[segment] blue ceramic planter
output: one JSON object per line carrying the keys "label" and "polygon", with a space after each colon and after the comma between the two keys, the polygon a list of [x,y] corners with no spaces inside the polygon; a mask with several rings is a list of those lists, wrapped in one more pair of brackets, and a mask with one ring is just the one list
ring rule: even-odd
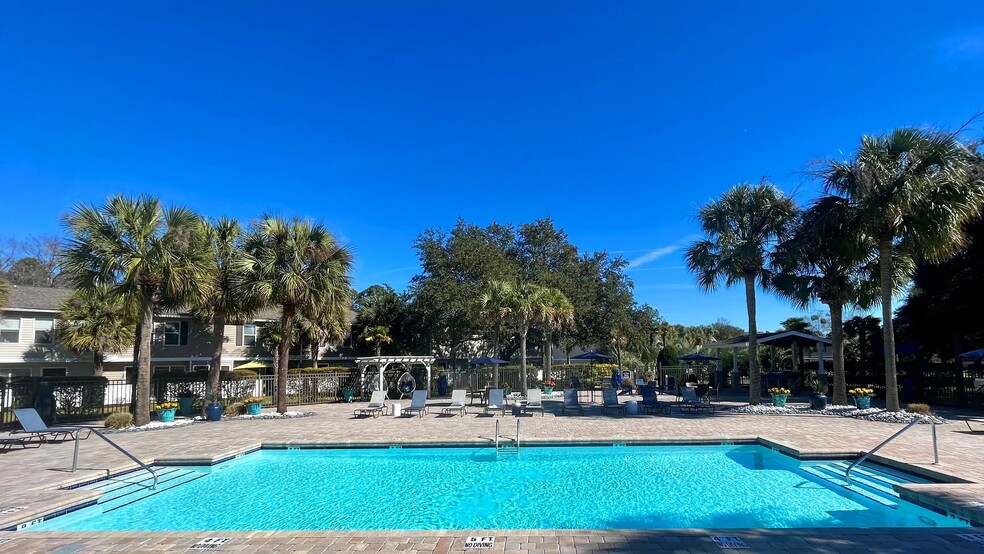
{"label": "blue ceramic planter", "polygon": [[860,409],[869,409],[871,406],[871,396],[855,396],[856,406]]}
{"label": "blue ceramic planter", "polygon": [[258,403],[248,403],[246,406],[248,415],[261,415],[262,403],[256,402]]}
{"label": "blue ceramic planter", "polygon": [[195,397],[191,396],[188,397],[179,397],[178,402],[180,410],[182,416],[187,417],[193,417],[193,409]]}
{"label": "blue ceramic planter", "polygon": [[157,410],[159,421],[164,422],[173,422],[175,417],[176,408],[170,408],[168,409]]}
{"label": "blue ceramic planter", "polygon": [[772,397],[773,405],[776,407],[785,407],[788,395],[784,394],[773,394]]}
{"label": "blue ceramic planter", "polygon": [[223,412],[223,408],[220,404],[216,403],[210,403],[205,407],[205,411],[206,417],[208,421],[219,421]]}

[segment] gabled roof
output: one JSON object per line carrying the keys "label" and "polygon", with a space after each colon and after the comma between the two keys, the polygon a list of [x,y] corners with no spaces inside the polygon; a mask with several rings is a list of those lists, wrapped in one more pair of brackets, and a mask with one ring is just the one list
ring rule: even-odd
{"label": "gabled roof", "polygon": [[19,285],[10,285],[8,299],[3,309],[8,310],[33,311],[44,311],[59,312],[63,303],[67,300],[72,293],[71,289],[47,287],[35,287]]}
{"label": "gabled roof", "polygon": [[[788,347],[794,342],[805,346],[820,343],[831,346],[832,342],[830,339],[796,331],[779,331],[781,332],[761,333],[757,333],[758,343],[762,344]],[[720,348],[725,349],[731,349],[744,347],[748,346],[749,336],[748,334],[708,344],[702,347],[706,349]]]}

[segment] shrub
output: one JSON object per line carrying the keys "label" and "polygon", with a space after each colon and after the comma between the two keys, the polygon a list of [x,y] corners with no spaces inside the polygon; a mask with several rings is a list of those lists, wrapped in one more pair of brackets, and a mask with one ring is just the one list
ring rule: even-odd
{"label": "shrub", "polygon": [[132,414],[125,412],[121,412],[119,413],[114,413],[110,415],[104,420],[104,428],[117,430],[133,426],[134,422]]}
{"label": "shrub", "polygon": [[240,402],[235,402],[225,407],[223,414],[231,417],[243,415],[246,411],[246,407],[244,403]]}
{"label": "shrub", "polygon": [[923,415],[931,415],[931,409],[929,405],[924,403],[911,403],[907,405],[907,411]]}

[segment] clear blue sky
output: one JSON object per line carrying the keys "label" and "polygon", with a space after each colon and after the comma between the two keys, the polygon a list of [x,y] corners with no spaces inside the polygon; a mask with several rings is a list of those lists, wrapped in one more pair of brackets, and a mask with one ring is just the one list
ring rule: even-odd
{"label": "clear blue sky", "polygon": [[[637,299],[655,306],[671,321],[696,325],[722,317],[745,326],[742,290],[703,295],[682,266],[681,249],[695,237],[695,208],[737,182],[769,177],[804,202],[817,190],[801,173],[807,161],[851,150],[861,134],[881,132],[903,124],[955,127],[984,108],[984,4],[979,0],[951,1],[933,8],[924,1],[817,2],[810,8],[773,1],[640,2],[128,2],[4,2],[0,9],[0,179],[6,208],[0,222],[0,237],[58,232],[59,218],[78,202],[101,202],[107,195],[150,193],[208,214],[250,219],[264,212],[319,218],[349,241],[357,253],[356,285],[388,282],[401,290],[418,267],[412,240],[426,226],[450,227],[459,215],[474,223],[523,222],[550,215],[581,249],[618,252],[631,261]],[[795,311],[782,302],[761,294],[759,328],[770,329]]]}

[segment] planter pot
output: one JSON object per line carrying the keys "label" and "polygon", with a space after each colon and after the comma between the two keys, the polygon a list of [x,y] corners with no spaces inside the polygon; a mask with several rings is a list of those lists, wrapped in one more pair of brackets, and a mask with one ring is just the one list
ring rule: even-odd
{"label": "planter pot", "polygon": [[173,422],[175,417],[176,408],[168,408],[170,409],[157,410],[159,421],[164,422]]}
{"label": "planter pot", "polygon": [[509,387],[505,387],[507,388],[503,388],[503,391],[504,395],[508,395],[512,393],[512,389]]}
{"label": "planter pot", "polygon": [[554,391],[554,387],[552,386],[544,386],[544,390],[545,394],[550,394]]}
{"label": "planter pot", "polygon": [[179,397],[178,400],[181,415],[185,417],[193,417],[193,413],[194,397]]}
{"label": "planter pot", "polygon": [[856,396],[854,397],[857,408],[862,409],[869,409],[871,406],[871,396]]}
{"label": "planter pot", "polygon": [[223,412],[223,408],[221,404],[215,403],[209,403],[205,408],[205,414],[208,421],[219,421],[221,418]]}
{"label": "planter pot", "polygon": [[787,401],[788,395],[782,394],[772,395],[773,406],[778,407],[784,407]]}
{"label": "planter pot", "polygon": [[448,392],[448,380],[446,376],[443,375],[439,377],[437,385],[438,391],[438,396],[442,397],[447,396]]}
{"label": "planter pot", "polygon": [[345,402],[350,403],[353,401],[354,391],[352,388],[344,388],[342,391],[342,395]]}
{"label": "planter pot", "polygon": [[813,394],[810,399],[810,403],[811,409],[817,410],[821,410],[826,409],[827,405],[827,399],[826,395],[818,394]]}
{"label": "planter pot", "polygon": [[258,403],[248,403],[246,406],[248,416],[249,415],[260,415],[262,408],[262,403],[256,402]]}

